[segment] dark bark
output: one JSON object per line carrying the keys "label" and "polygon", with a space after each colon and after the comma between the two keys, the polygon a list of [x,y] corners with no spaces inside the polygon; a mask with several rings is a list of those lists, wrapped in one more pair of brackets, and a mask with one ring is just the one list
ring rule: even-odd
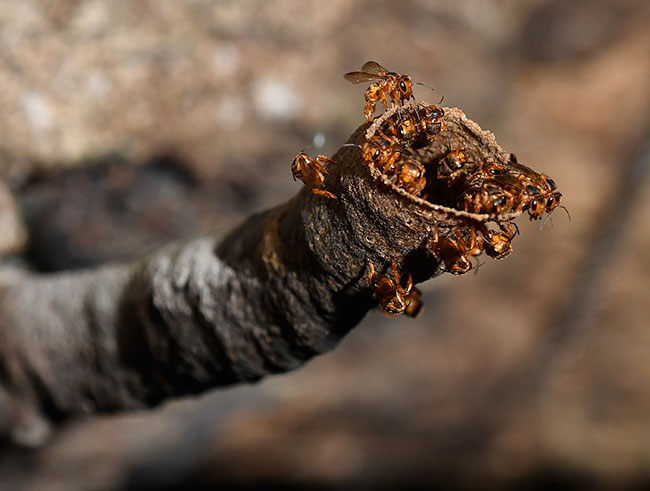
{"label": "dark bark", "polygon": [[[336,175],[328,176],[327,186],[339,199],[314,195],[306,188],[285,204],[253,216],[221,240],[209,235],[186,243],[169,246],[131,265],[108,265],[92,271],[39,275],[8,270],[0,271],[0,432],[23,444],[41,443],[51,422],[77,415],[148,407],[168,398],[240,382],[251,382],[269,374],[292,370],[313,356],[329,350],[376,304],[368,285],[368,260],[380,271],[387,271],[394,260],[401,270],[411,272],[418,283],[440,273],[429,244],[434,233],[447,236],[453,228],[485,220],[488,216],[472,215],[426,202],[395,188],[361,160],[358,146],[345,146],[332,158],[339,163]],[[506,163],[508,159],[489,132],[483,132],[456,109],[447,109],[448,130],[419,154],[430,161],[456,146],[473,149],[475,155]],[[366,124],[352,136],[350,142],[363,142]]]}

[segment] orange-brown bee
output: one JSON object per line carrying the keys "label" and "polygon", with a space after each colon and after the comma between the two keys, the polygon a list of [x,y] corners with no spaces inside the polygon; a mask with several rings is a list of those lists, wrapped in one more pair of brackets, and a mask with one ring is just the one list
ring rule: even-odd
{"label": "orange-brown bee", "polygon": [[494,161],[489,160],[484,162],[475,173],[479,179],[487,179],[492,178],[506,174],[506,170],[504,166]]}
{"label": "orange-brown bee", "polygon": [[453,186],[461,182],[461,179],[467,177],[469,170],[468,170],[472,163],[468,161],[465,155],[461,149],[457,148],[444,155],[439,161],[437,169],[437,178],[449,186]]}
{"label": "orange-brown bee", "polygon": [[[410,273],[408,276],[406,286],[402,287],[400,276],[398,273],[396,264],[392,262],[393,279],[389,278],[388,276],[376,273],[372,262],[370,260],[369,265],[369,274],[368,278],[369,284],[375,296],[379,301],[381,310],[386,314],[390,316],[398,316],[408,310],[412,312],[416,315],[419,310],[418,306],[416,305],[419,300],[419,295],[412,297],[409,296],[413,288],[412,279]],[[413,306],[413,308],[409,308],[412,302],[417,302]]]}
{"label": "orange-brown bee", "polygon": [[513,250],[511,242],[514,237],[518,232],[518,230],[512,222],[500,222],[499,224],[500,232],[490,230],[485,227],[479,231],[479,234],[485,242],[485,250],[487,255],[495,259],[502,259],[509,255]]}
{"label": "orange-brown bee", "polygon": [[553,210],[559,206],[562,198],[562,193],[556,191],[557,187],[554,181],[546,175],[542,174],[538,176],[521,175],[519,180],[524,184],[527,197],[523,206],[528,209],[529,218],[532,220],[539,219],[545,211],[550,214]]}
{"label": "orange-brown bee", "polygon": [[507,186],[497,180],[491,179],[487,179],[477,184],[470,184],[463,189],[458,205],[464,211],[480,214],[495,214],[499,215],[506,212],[513,211],[518,205],[518,201],[519,194],[516,188],[510,185]]}
{"label": "orange-brown bee", "polygon": [[401,105],[413,96],[412,89],[412,81],[410,76],[389,71],[378,63],[373,61],[368,61],[362,67],[360,71],[349,72],[344,75],[345,79],[353,83],[373,82],[365,92],[365,96],[366,104],[364,112],[364,116],[368,122],[372,122],[377,102],[381,102],[385,109],[397,105]]}
{"label": "orange-brown bee", "polygon": [[558,207],[562,197],[562,194],[558,192],[554,192],[547,196],[542,195],[532,198],[528,204],[529,219],[534,220],[539,219],[545,211],[550,214],[554,209]]}
{"label": "orange-brown bee", "polygon": [[444,120],[444,110],[437,106],[426,105],[415,108],[410,107],[405,109],[403,113],[399,113],[394,115],[383,123],[381,130],[384,134],[397,139],[405,146],[413,146],[420,143],[426,144],[432,137],[442,132],[446,128],[446,124]]}
{"label": "orange-brown bee", "polygon": [[294,180],[299,179],[307,186],[311,188],[311,193],[336,199],[337,197],[332,193],[326,190],[322,189],[325,181],[325,174],[333,174],[326,166],[332,164],[336,164],[336,162],[323,155],[318,155],[312,159],[305,152],[301,152],[294,158],[291,168]]}
{"label": "orange-brown bee", "polygon": [[540,219],[543,213],[546,212],[550,215],[555,208],[562,207],[568,213],[565,207],[559,205],[563,195],[557,191],[557,187],[554,180],[544,174],[537,174],[524,166],[520,166],[515,155],[510,153],[510,162],[516,166],[522,167],[525,171],[521,172],[517,177],[524,187],[524,198],[522,201],[522,209],[527,209],[530,220]]}
{"label": "orange-brown bee", "polygon": [[362,145],[362,157],[367,163],[372,163],[383,173],[390,176],[394,175],[397,169],[397,164],[402,155],[401,148],[397,141],[381,135],[376,135]]}
{"label": "orange-brown bee", "polygon": [[407,159],[399,168],[395,177],[394,184],[398,187],[403,189],[408,193],[419,196],[426,185],[425,170],[424,166],[418,161],[411,159]]}
{"label": "orange-brown bee", "polygon": [[420,127],[422,131],[427,137],[428,139],[440,133],[446,129],[446,124],[443,118],[444,116],[444,111],[441,107],[430,105],[425,106],[420,106],[418,109],[418,113],[420,120]]}
{"label": "orange-brown bee", "polygon": [[437,234],[434,237],[432,244],[432,252],[442,263],[446,271],[455,275],[461,275],[470,271],[473,266],[467,255],[478,255],[483,247],[481,243],[473,229],[471,229],[469,241],[465,241],[458,230],[456,232],[456,240],[448,237],[439,238]]}

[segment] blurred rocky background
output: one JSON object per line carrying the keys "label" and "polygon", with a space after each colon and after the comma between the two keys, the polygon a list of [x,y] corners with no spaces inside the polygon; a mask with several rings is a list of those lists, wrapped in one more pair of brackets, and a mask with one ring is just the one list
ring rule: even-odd
{"label": "blurred rocky background", "polygon": [[227,230],[248,214],[290,198],[300,186],[291,179],[290,162],[302,148],[330,155],[363,120],[363,87],[350,85],[341,76],[371,59],[435,88],[417,87],[417,98],[460,107],[526,164],[555,178],[572,220],[560,208],[542,230],[522,216],[513,254],[500,262],[486,258],[476,274],[445,276],[421,285],[426,309],[418,319],[388,318],[374,311],[333,351],[293,373],[168,404],[156,410],[77,421],[62,427],[45,447],[37,450],[0,449],[0,490],[149,489],[226,485],[243,488],[264,484],[382,489],[397,487],[532,487],[647,488],[650,484],[650,176],[650,6],[646,0],[425,1],[405,0],[398,2],[289,0],[259,1],[4,0],[0,8],[0,246],[6,259],[42,271],[56,271],[137,257],[161,243],[215,229]]}

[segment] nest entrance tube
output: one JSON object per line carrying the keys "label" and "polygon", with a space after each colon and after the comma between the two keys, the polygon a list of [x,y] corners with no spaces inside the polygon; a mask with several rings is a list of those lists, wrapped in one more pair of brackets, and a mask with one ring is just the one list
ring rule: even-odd
{"label": "nest entrance tube", "polygon": [[[440,268],[435,274],[445,271],[462,275],[473,268],[471,258],[484,252],[494,259],[502,259],[512,252],[511,243],[518,231],[512,220],[526,211],[534,218],[539,218],[542,212],[553,210],[543,207],[556,199],[555,206],[561,197],[550,179],[517,162],[516,158],[502,149],[491,132],[483,130],[456,108],[444,108],[443,128],[424,138],[399,139],[396,128],[404,135],[419,111],[434,109],[440,113],[443,109],[421,102],[417,104],[409,102],[389,109],[369,125],[362,126],[332,159],[343,162],[344,173],[327,185],[339,188],[342,204],[354,202],[357,209],[368,208],[367,215],[373,219],[360,224],[367,237],[376,236],[373,240],[375,260],[381,260],[381,271],[388,272],[393,262],[397,261],[400,272],[419,270],[419,265],[402,263],[405,257],[426,258],[436,260]],[[353,185],[345,180],[354,175],[357,182]],[[454,164],[461,170],[451,175]],[[415,174],[418,187],[412,186],[413,178]]]}

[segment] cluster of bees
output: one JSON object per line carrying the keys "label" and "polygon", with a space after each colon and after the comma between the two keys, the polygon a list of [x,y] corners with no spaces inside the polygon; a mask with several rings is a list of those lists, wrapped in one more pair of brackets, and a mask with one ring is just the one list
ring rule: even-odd
{"label": "cluster of bees", "polygon": [[[508,220],[498,220],[500,216],[513,216],[526,211],[531,220],[542,219],[544,213],[549,214],[560,205],[562,196],[553,180],[543,174],[538,174],[518,164],[513,153],[508,166],[492,161],[476,161],[466,156],[467,150],[459,148],[452,149],[435,161],[424,164],[417,159],[416,151],[426,146],[447,128],[444,110],[435,104],[406,104],[413,99],[413,82],[410,76],[389,71],[376,62],[369,61],[358,71],[346,73],[343,78],[353,83],[371,82],[365,93],[364,117],[371,124],[378,103],[382,104],[385,110],[397,108],[360,147],[362,159],[369,165],[379,170],[389,182],[411,195],[474,214],[489,215],[496,226],[496,230],[488,228],[485,222],[479,222],[464,233],[459,227],[448,236],[431,238],[431,251],[445,271],[457,275],[465,274],[473,268],[471,257],[484,253],[495,259],[501,259],[513,252],[511,241],[518,232],[516,225]],[[404,314],[416,316],[421,309],[420,292],[413,286],[410,274],[403,280],[393,262],[390,275],[378,274],[370,261],[368,277],[369,284],[384,313],[393,316]],[[312,158],[302,151],[293,161],[292,168],[294,179],[301,179],[315,194],[334,199],[338,198],[324,187],[326,174],[332,174],[335,162],[323,155]]]}

